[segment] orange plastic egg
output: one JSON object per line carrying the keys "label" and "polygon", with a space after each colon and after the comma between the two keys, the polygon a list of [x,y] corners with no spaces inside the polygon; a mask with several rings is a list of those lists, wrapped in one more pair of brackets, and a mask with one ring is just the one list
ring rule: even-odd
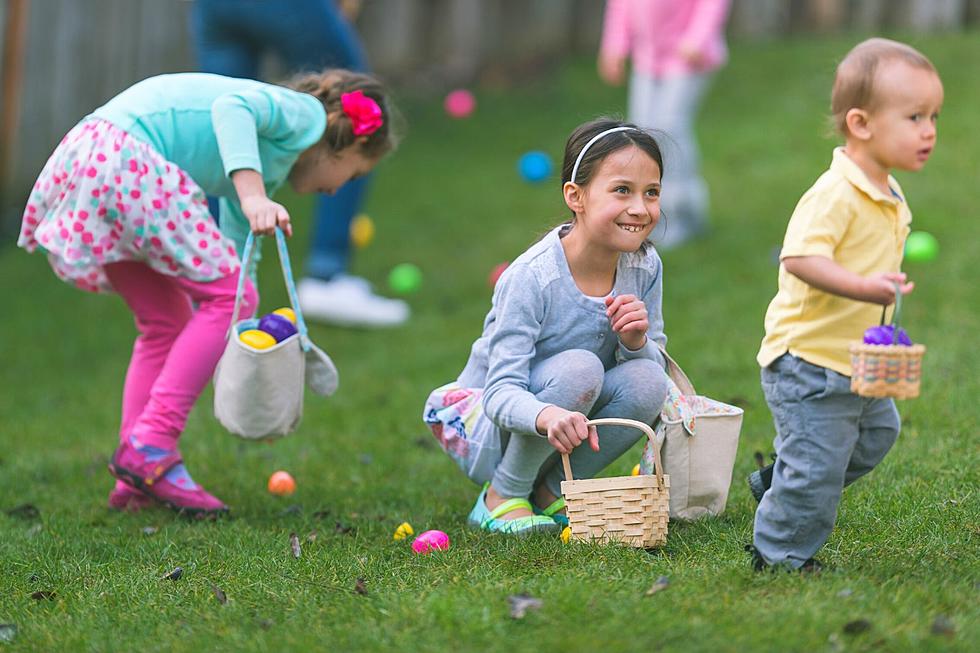
{"label": "orange plastic egg", "polygon": [[272,347],[276,344],[275,338],[271,335],[263,331],[256,329],[250,329],[242,332],[239,336],[241,342],[255,349],[264,349]]}
{"label": "orange plastic egg", "polygon": [[268,491],[273,494],[281,496],[288,496],[294,493],[296,488],[296,484],[294,479],[288,472],[280,470],[273,473],[268,480]]}

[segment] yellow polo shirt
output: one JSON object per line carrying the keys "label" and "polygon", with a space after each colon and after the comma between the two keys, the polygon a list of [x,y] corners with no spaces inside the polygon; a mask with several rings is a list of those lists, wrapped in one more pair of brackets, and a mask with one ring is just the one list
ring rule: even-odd
{"label": "yellow polo shirt", "polygon": [[[801,198],[789,222],[780,256],[781,260],[797,256],[825,256],[854,273],[864,276],[879,273],[900,271],[905,241],[912,217],[898,183],[889,175],[888,183],[894,194],[887,195],[872,185],[864,173],[844,152],[843,148],[835,148],[830,167]],[[849,344],[862,338],[864,330],[880,322],[881,306],[857,301],[825,292],[807,284],[780,265],[778,277],[778,291],[768,308],[765,319],[766,332],[757,357],[759,364],[765,367],[787,352],[809,362],[851,376]]]}

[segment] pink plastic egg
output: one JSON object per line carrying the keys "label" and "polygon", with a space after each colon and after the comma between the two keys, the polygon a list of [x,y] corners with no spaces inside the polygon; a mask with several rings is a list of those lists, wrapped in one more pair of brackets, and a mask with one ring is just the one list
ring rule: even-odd
{"label": "pink plastic egg", "polygon": [[438,530],[428,530],[416,537],[412,544],[413,551],[417,554],[427,554],[435,550],[447,550],[450,545],[450,540],[448,536],[445,532]]}
{"label": "pink plastic egg", "polygon": [[468,117],[475,109],[476,105],[476,99],[470,91],[463,89],[458,89],[449,93],[446,97],[444,103],[444,107],[448,115],[454,118],[460,119]]}

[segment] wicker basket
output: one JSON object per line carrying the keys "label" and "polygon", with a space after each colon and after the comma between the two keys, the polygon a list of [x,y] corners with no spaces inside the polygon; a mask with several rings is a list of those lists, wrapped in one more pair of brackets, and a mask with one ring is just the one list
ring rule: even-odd
{"label": "wicker basket", "polygon": [[662,545],[666,542],[669,513],[669,477],[663,474],[659,450],[656,445],[654,432],[650,426],[639,421],[615,418],[589,420],[588,425],[618,425],[634,427],[644,432],[653,444],[655,468],[655,475],[624,476],[574,481],[568,455],[561,455],[566,481],[561,482],[561,491],[566,503],[572,539],[597,541],[603,543],[618,542],[641,548],[650,548]]}
{"label": "wicker basket", "polygon": [[[850,345],[852,371],[851,380],[851,391],[861,396],[882,398],[887,397],[902,399],[918,397],[920,392],[921,366],[926,347],[920,344],[906,345],[874,345],[857,342]],[[902,292],[896,287],[896,298],[892,321],[894,336],[897,342],[902,302]],[[883,308],[882,319],[883,325],[885,313]]]}
{"label": "wicker basket", "polygon": [[911,346],[897,345],[870,345],[862,343],[853,343],[850,347],[852,369],[851,390],[860,396],[869,397],[888,397],[903,399],[918,397],[920,392],[921,364],[926,347],[918,343]]}

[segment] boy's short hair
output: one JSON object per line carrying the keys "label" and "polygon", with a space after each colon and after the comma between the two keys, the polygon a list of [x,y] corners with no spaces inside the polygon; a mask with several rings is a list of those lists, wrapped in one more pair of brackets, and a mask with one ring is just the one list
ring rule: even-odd
{"label": "boy's short hair", "polygon": [[914,48],[906,44],[883,38],[871,38],[860,43],[851,50],[838,65],[831,95],[831,109],[833,122],[837,131],[847,137],[846,114],[852,108],[871,110],[875,106],[874,84],[877,68],[883,62],[891,60],[900,60],[912,66],[935,72],[935,68],[928,58]]}

